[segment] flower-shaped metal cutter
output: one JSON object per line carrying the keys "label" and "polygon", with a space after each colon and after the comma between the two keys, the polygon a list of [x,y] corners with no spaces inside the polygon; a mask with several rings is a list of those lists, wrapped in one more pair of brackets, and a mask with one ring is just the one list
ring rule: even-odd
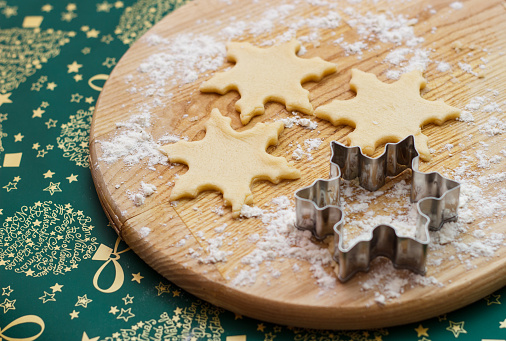
{"label": "flower-shaped metal cutter", "polygon": [[[436,172],[426,173],[418,171],[419,155],[414,145],[414,136],[410,135],[400,142],[386,144],[384,153],[375,159],[364,155],[359,147],[349,147],[331,141],[330,180],[318,179],[311,185],[295,192],[296,206],[296,227],[302,230],[310,230],[316,238],[321,239],[334,234],[333,250],[333,258],[339,264],[338,277],[342,282],[349,280],[356,272],[369,270],[370,263],[376,256],[384,256],[390,259],[396,268],[408,269],[420,274],[425,274],[425,264],[428,245],[430,241],[429,230],[439,230],[444,223],[457,220],[458,213],[460,184],[443,176]],[[408,168],[412,170],[411,195],[411,202],[417,202],[417,220],[414,238],[397,235],[395,227],[387,224],[378,225],[373,228],[368,238],[344,247],[341,233],[344,223],[344,215],[340,207],[340,185],[341,177],[347,181],[358,177],[360,186],[370,191],[376,191],[385,184],[385,179],[399,174]]]}

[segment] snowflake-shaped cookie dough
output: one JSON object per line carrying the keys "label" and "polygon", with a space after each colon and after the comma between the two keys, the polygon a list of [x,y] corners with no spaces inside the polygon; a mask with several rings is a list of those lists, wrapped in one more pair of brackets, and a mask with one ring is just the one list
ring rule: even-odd
{"label": "snowflake-shaped cookie dough", "polygon": [[218,109],[213,109],[210,118],[205,124],[206,134],[203,140],[192,142],[181,141],[161,147],[161,151],[166,154],[171,162],[179,162],[188,165],[189,170],[177,180],[170,197],[171,200],[176,200],[182,197],[195,197],[201,192],[207,190],[217,190],[222,192],[226,204],[231,205],[234,218],[238,216],[243,204],[252,204],[253,198],[250,187],[255,180],[268,180],[274,183],[278,183],[283,179],[296,179],[300,177],[300,173],[297,169],[289,167],[288,163],[284,157],[277,157],[267,154],[266,147],[278,143],[278,136],[284,128],[283,123],[277,122],[268,124],[258,123],[252,128],[243,132],[237,132],[230,127],[231,118],[222,116]]}
{"label": "snowflake-shaped cookie dough", "polygon": [[364,154],[371,156],[379,145],[389,142],[397,142],[410,135],[415,135],[415,145],[422,160],[429,161],[431,157],[428,146],[428,137],[421,132],[421,126],[430,123],[441,124],[445,121],[460,116],[460,110],[450,106],[441,101],[430,101],[423,99],[420,95],[420,90],[425,87],[426,81],[419,70],[404,74],[398,81],[391,84],[381,82],[374,74],[367,73],[353,68],[350,88],[357,93],[356,97],[347,101],[335,100],[328,104],[318,107],[315,111],[315,116],[329,121],[335,125],[346,124],[356,129],[347,136],[349,146],[359,146]]}
{"label": "snowflake-shaped cookie dough", "polygon": [[284,44],[267,48],[258,48],[248,43],[242,43],[232,42],[227,45],[227,56],[229,61],[237,63],[231,70],[223,73],[218,73],[209,80],[201,85],[200,90],[204,92],[216,92],[220,94],[224,94],[232,90],[238,91],[241,97],[236,103],[235,107],[240,113],[241,122],[245,125],[255,116],[263,114],[265,110],[264,106],[266,102],[273,101],[284,104],[288,111],[299,111],[305,114],[313,115],[313,108],[309,101],[309,92],[302,87],[301,83],[309,81],[317,81],[326,75],[336,71],[335,64],[325,61],[318,57],[307,59],[299,58],[296,54],[301,46],[298,41],[293,40]]}

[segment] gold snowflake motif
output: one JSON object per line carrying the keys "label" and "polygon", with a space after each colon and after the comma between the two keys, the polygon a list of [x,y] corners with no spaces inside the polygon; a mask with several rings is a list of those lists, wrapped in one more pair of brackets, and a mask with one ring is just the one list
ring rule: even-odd
{"label": "gold snowflake motif", "polygon": [[284,157],[277,157],[267,154],[266,148],[277,143],[279,134],[285,128],[281,122],[267,124],[259,123],[252,128],[243,132],[237,132],[230,127],[231,118],[222,116],[218,109],[213,109],[210,119],[205,124],[206,134],[203,140],[192,142],[181,141],[161,147],[161,151],[166,154],[171,162],[179,162],[188,165],[189,169],[185,174],[178,179],[171,193],[170,200],[176,200],[183,197],[195,197],[201,192],[207,190],[217,190],[223,193],[223,197],[227,205],[231,205],[234,218],[238,216],[243,204],[250,204],[254,201],[250,187],[255,180],[268,180],[276,184],[283,179],[296,179],[300,177],[300,173],[297,169],[291,168]]}
{"label": "gold snowflake motif", "polygon": [[381,82],[374,74],[368,73],[353,68],[350,84],[351,90],[357,93],[356,97],[347,101],[334,100],[330,103],[319,107],[315,111],[315,116],[329,121],[334,125],[346,124],[356,129],[347,136],[349,146],[359,146],[365,155],[372,155],[377,147],[388,142],[396,143],[410,135],[414,135],[416,147],[422,160],[429,161],[431,157],[428,145],[428,137],[421,132],[421,126],[430,123],[435,123],[440,125],[447,120],[460,116],[460,110],[450,106],[441,101],[430,101],[423,99],[420,95],[420,90],[426,86],[426,81],[419,70],[404,74],[398,81],[391,84]]}
{"label": "gold snowflake motif", "polygon": [[318,57],[309,59],[299,58],[296,54],[301,46],[300,42],[293,40],[284,44],[267,48],[258,48],[248,43],[228,43],[227,48],[227,56],[229,61],[237,63],[230,71],[215,74],[212,78],[201,85],[200,90],[204,92],[216,92],[220,94],[224,94],[232,90],[237,90],[242,97],[235,103],[236,110],[240,112],[241,121],[245,125],[255,116],[263,114],[265,110],[264,106],[267,102],[272,101],[283,103],[288,111],[299,111],[305,114],[313,115],[313,108],[309,100],[309,91],[303,88],[301,84],[308,81],[319,81],[326,75],[336,71],[335,64],[325,61]]}

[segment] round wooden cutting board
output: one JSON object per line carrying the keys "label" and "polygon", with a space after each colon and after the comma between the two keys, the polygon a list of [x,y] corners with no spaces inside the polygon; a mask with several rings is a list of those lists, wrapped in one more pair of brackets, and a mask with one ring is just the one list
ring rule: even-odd
{"label": "round wooden cutting board", "polygon": [[[127,166],[122,159],[108,163],[104,158],[103,143],[121,135],[125,129],[117,125],[149,109],[151,124],[145,130],[156,141],[168,134],[188,137],[190,141],[201,140],[205,135],[204,124],[214,107],[232,119],[234,130],[242,131],[259,122],[269,122],[291,116],[280,103],[267,103],[265,114],[254,118],[247,126],[242,126],[234,106],[240,95],[233,91],[225,95],[200,93],[199,85],[213,75],[204,71],[195,82],[184,83],[175,75],[165,80],[164,92],[173,96],[150,96],[145,93],[157,80],[138,69],[153,54],[166,53],[175,39],[185,34],[195,37],[209,36],[224,44],[223,28],[235,22],[258,22],[264,12],[282,4],[276,1],[239,1],[197,0],[181,7],[156,24],[145,36],[158,35],[168,42],[141,38],[127,51],[106,82],[95,109],[90,138],[91,169],[99,198],[115,230],[144,261],[169,280],[196,296],[239,314],[271,322],[303,327],[335,329],[352,329],[384,327],[413,322],[446,313],[479,299],[506,285],[506,249],[503,242],[491,257],[457,254],[451,243],[443,246],[436,253],[446,255],[442,264],[428,261],[427,277],[431,276],[442,285],[407,285],[398,298],[387,299],[383,304],[377,303],[378,290],[364,290],[363,282],[380,272],[381,261],[368,273],[360,273],[347,283],[336,282],[335,288],[323,290],[312,276],[309,262],[287,259],[261,264],[253,285],[234,285],[233,281],[241,270],[251,270],[240,261],[257,247],[249,237],[254,234],[265,235],[265,226],[261,219],[233,219],[229,207],[225,207],[223,216],[215,211],[224,205],[221,194],[214,191],[203,192],[194,199],[182,199],[174,206],[169,199],[173,182],[188,169],[183,165],[149,165],[147,158]],[[432,60],[427,69],[428,89],[421,95],[428,100],[440,99],[463,110],[473,97],[485,95],[506,84],[506,9],[502,0],[483,1],[477,0],[464,1],[461,9],[451,8],[452,1],[413,1],[395,2],[394,13],[419,20],[412,23],[417,36],[426,39],[420,46],[430,50]],[[304,83],[314,108],[335,99],[346,100],[354,96],[349,87],[352,67],[373,73],[383,82],[394,82],[385,75],[391,65],[383,61],[395,44],[372,41],[361,57],[349,55],[334,41],[342,36],[347,43],[359,40],[358,34],[346,18],[346,7],[354,6],[357,13],[381,13],[393,5],[389,2],[374,4],[366,0],[354,5],[341,0],[334,9],[343,18],[335,29],[320,28],[318,43],[303,43],[307,51],[301,58],[318,57],[337,64],[338,71],[319,82]],[[485,176],[504,169],[505,160],[486,169],[478,167],[474,154],[484,150],[491,155],[499,154],[506,146],[505,137],[489,136],[479,131],[481,125],[489,121],[490,113],[474,112],[475,122],[450,121],[441,126],[427,125],[423,130],[435,151],[431,162],[421,164],[421,171],[439,171],[448,175],[468,157],[468,175],[477,172]],[[313,159],[293,163],[302,173],[300,180],[284,181],[276,185],[266,181],[257,181],[252,187],[255,205],[264,209],[274,198],[284,195],[293,200],[294,191],[318,179],[329,177],[329,141],[343,142],[353,128],[342,126],[333,127],[329,122],[302,115],[318,123],[318,129],[313,131],[297,126],[285,129],[280,136],[278,145],[267,150],[271,155],[285,157],[290,161],[295,145],[315,136],[324,140],[319,149],[312,152]],[[283,34],[290,21],[324,16],[329,9],[314,2],[296,3],[287,17],[281,18],[270,31],[257,35],[243,34],[233,40],[252,42],[256,45]],[[464,224],[466,231],[458,235],[462,244],[474,241],[473,231],[481,227],[488,234],[506,232],[505,224],[501,219],[483,218],[479,213],[481,209],[471,202],[466,204],[475,214],[474,221]],[[226,236],[220,249],[229,253],[225,262],[204,262],[209,239]],[[156,191],[140,206],[135,205],[131,195],[139,192],[142,182],[156,186]],[[493,196],[500,192],[504,182],[479,184],[483,195]],[[465,61],[476,69],[487,59],[483,76],[463,71],[457,64]],[[437,61],[449,62],[452,69],[446,72],[436,71]],[[505,103],[506,91],[494,93],[495,103]],[[311,29],[301,28],[297,36],[311,35]],[[226,224],[226,235],[217,233],[215,229]],[[222,71],[234,65],[225,61],[217,71]],[[334,270],[329,265],[324,271],[331,274]],[[406,272],[398,271],[398,276],[407,277]],[[292,271],[297,262],[300,271]],[[281,276],[272,276],[274,268]],[[198,258],[193,251],[202,253]]]}

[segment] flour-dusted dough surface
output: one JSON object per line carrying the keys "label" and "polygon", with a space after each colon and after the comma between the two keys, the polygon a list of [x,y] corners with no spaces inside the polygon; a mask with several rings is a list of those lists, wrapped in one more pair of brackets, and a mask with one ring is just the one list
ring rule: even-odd
{"label": "flour-dusted dough surface", "polygon": [[206,123],[206,135],[203,140],[192,142],[181,141],[161,147],[161,151],[166,154],[171,162],[178,162],[186,164],[189,168],[188,172],[175,181],[175,185],[171,193],[170,200],[176,200],[183,197],[195,197],[201,192],[207,190],[217,190],[223,193],[223,197],[227,205],[231,205],[234,218],[238,216],[243,205],[253,203],[253,197],[250,187],[255,180],[268,180],[277,184],[283,179],[298,179],[301,171],[289,166],[285,158],[268,155],[265,148],[278,143],[278,136],[284,129],[283,123],[277,122],[268,124],[258,123],[252,128],[243,132],[237,132],[230,127],[231,118],[222,116],[218,109],[213,109],[210,118]]}
{"label": "flour-dusted dough surface", "polygon": [[227,48],[227,56],[229,61],[237,63],[230,71],[216,74],[209,80],[201,85],[200,90],[204,92],[216,92],[220,94],[224,94],[232,90],[238,91],[242,97],[236,102],[235,108],[241,113],[240,117],[243,124],[247,124],[253,117],[265,113],[264,104],[270,101],[283,103],[289,111],[299,111],[305,114],[313,114],[313,108],[309,100],[309,92],[301,86],[301,83],[320,80],[326,75],[336,71],[336,65],[325,61],[318,57],[307,59],[297,57],[296,53],[300,50],[301,45],[298,41],[294,40],[287,43],[267,48],[258,48],[248,43],[228,43]]}
{"label": "flour-dusted dough surface", "polygon": [[366,155],[372,155],[379,145],[389,142],[398,142],[411,134],[415,136],[415,145],[423,161],[429,161],[431,157],[428,145],[428,137],[421,132],[421,126],[430,123],[441,124],[447,120],[460,116],[460,110],[450,106],[441,101],[429,101],[422,98],[419,93],[426,85],[426,81],[420,71],[413,71],[402,75],[399,80],[391,84],[381,82],[374,74],[363,72],[357,69],[352,69],[352,78],[350,82],[350,88],[357,93],[356,97],[350,100],[334,100],[328,104],[318,107],[315,111],[315,116],[329,121],[335,125],[345,124],[356,128],[346,139],[350,146],[359,146]]}

